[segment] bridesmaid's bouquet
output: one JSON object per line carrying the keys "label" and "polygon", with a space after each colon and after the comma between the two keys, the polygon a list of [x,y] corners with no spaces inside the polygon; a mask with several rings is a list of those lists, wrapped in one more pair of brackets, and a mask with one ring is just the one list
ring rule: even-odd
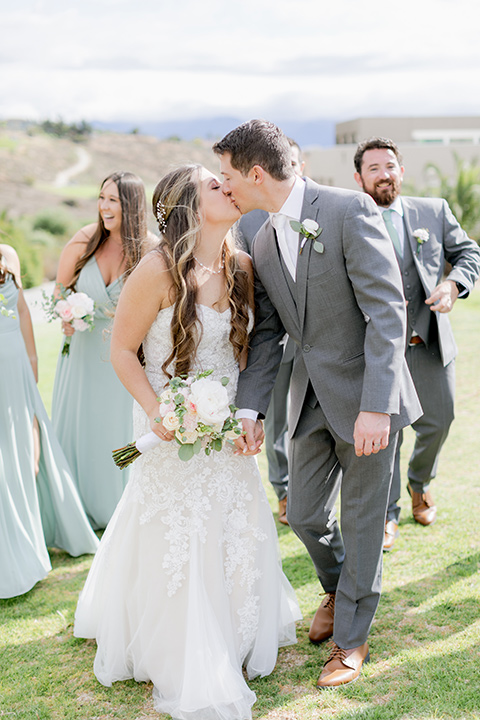
{"label": "bridesmaid's bouquet", "polygon": [[[178,455],[181,460],[187,461],[202,450],[208,455],[214,450],[221,451],[224,441],[233,441],[242,431],[238,420],[234,419],[235,406],[229,404],[226,386],[230,380],[226,376],[220,381],[213,380],[208,377],[214,370],[209,370],[187,377],[174,377],[170,379],[166,388],[157,399],[159,403],[159,417],[155,418],[155,422],[162,422],[166,430],[174,431],[175,441],[179,444]],[[137,440],[120,449],[113,451],[112,455],[116,465],[123,469],[145,452],[163,442],[154,432],[150,432]]]}
{"label": "bridesmaid's bouquet", "polygon": [[[48,296],[43,290],[43,308],[47,316],[49,322],[59,318],[63,321],[71,324],[76,331],[83,332],[87,330],[91,331],[94,326],[95,302],[85,293],[68,291],[60,284],[60,297]],[[67,336],[62,347],[62,356],[68,356],[70,351],[71,336]]]}

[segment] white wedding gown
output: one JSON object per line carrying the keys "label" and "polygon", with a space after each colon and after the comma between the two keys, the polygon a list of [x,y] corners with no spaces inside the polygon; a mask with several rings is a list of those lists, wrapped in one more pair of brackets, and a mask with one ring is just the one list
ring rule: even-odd
{"label": "white wedding gown", "polygon": [[[164,442],[135,461],[128,485],[105,532],[77,606],[74,635],[96,639],[98,648],[93,669],[99,681],[106,686],[117,680],[153,681],[154,708],[181,720],[242,720],[251,718],[251,707],[257,698],[245,682],[241,666],[245,666],[248,678],[267,675],[275,668],[278,647],[296,642],[295,621],[301,618],[294,592],[281,569],[275,526],[254,457],[235,456],[228,442],[221,451],[207,456],[202,452],[186,463],[179,459],[177,442]],[[219,313],[209,307],[196,306],[203,328],[193,370],[213,369],[212,379],[230,378],[227,390],[233,403],[239,371],[229,339],[230,312]],[[171,307],[160,311],[144,342],[147,377],[158,394],[167,382],[160,368],[170,349]],[[140,406],[134,405],[135,439],[150,431],[148,419]]]}

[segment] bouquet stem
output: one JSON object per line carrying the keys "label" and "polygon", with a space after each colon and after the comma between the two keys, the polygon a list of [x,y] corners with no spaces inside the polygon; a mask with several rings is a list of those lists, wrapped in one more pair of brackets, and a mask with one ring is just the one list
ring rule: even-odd
{"label": "bouquet stem", "polygon": [[65,338],[64,343],[62,349],[62,353],[61,351],[62,356],[69,356],[70,350],[71,337],[69,336]]}
{"label": "bouquet stem", "polygon": [[123,447],[112,452],[112,456],[115,463],[120,469],[124,469],[127,467],[136,459],[142,454],[136,447],[135,443],[133,442]]}

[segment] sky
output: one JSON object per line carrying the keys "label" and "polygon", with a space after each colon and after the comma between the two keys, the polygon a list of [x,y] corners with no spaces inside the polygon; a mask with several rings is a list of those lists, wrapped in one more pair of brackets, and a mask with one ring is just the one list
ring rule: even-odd
{"label": "sky", "polygon": [[244,119],[254,117],[314,120],[321,118],[337,121],[376,116],[480,115],[480,43],[475,0],[404,0],[390,3],[368,0],[145,0],[0,0],[0,118],[85,120],[142,122],[220,116]]}

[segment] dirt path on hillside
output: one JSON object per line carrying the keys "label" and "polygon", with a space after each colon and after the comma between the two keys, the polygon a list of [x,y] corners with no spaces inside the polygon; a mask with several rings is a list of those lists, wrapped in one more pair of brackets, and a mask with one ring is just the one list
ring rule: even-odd
{"label": "dirt path on hillside", "polygon": [[54,183],[55,187],[64,187],[68,185],[72,179],[72,178],[86,170],[90,166],[92,159],[90,155],[85,148],[78,147],[76,151],[77,153],[77,162],[73,165],[57,174]]}

